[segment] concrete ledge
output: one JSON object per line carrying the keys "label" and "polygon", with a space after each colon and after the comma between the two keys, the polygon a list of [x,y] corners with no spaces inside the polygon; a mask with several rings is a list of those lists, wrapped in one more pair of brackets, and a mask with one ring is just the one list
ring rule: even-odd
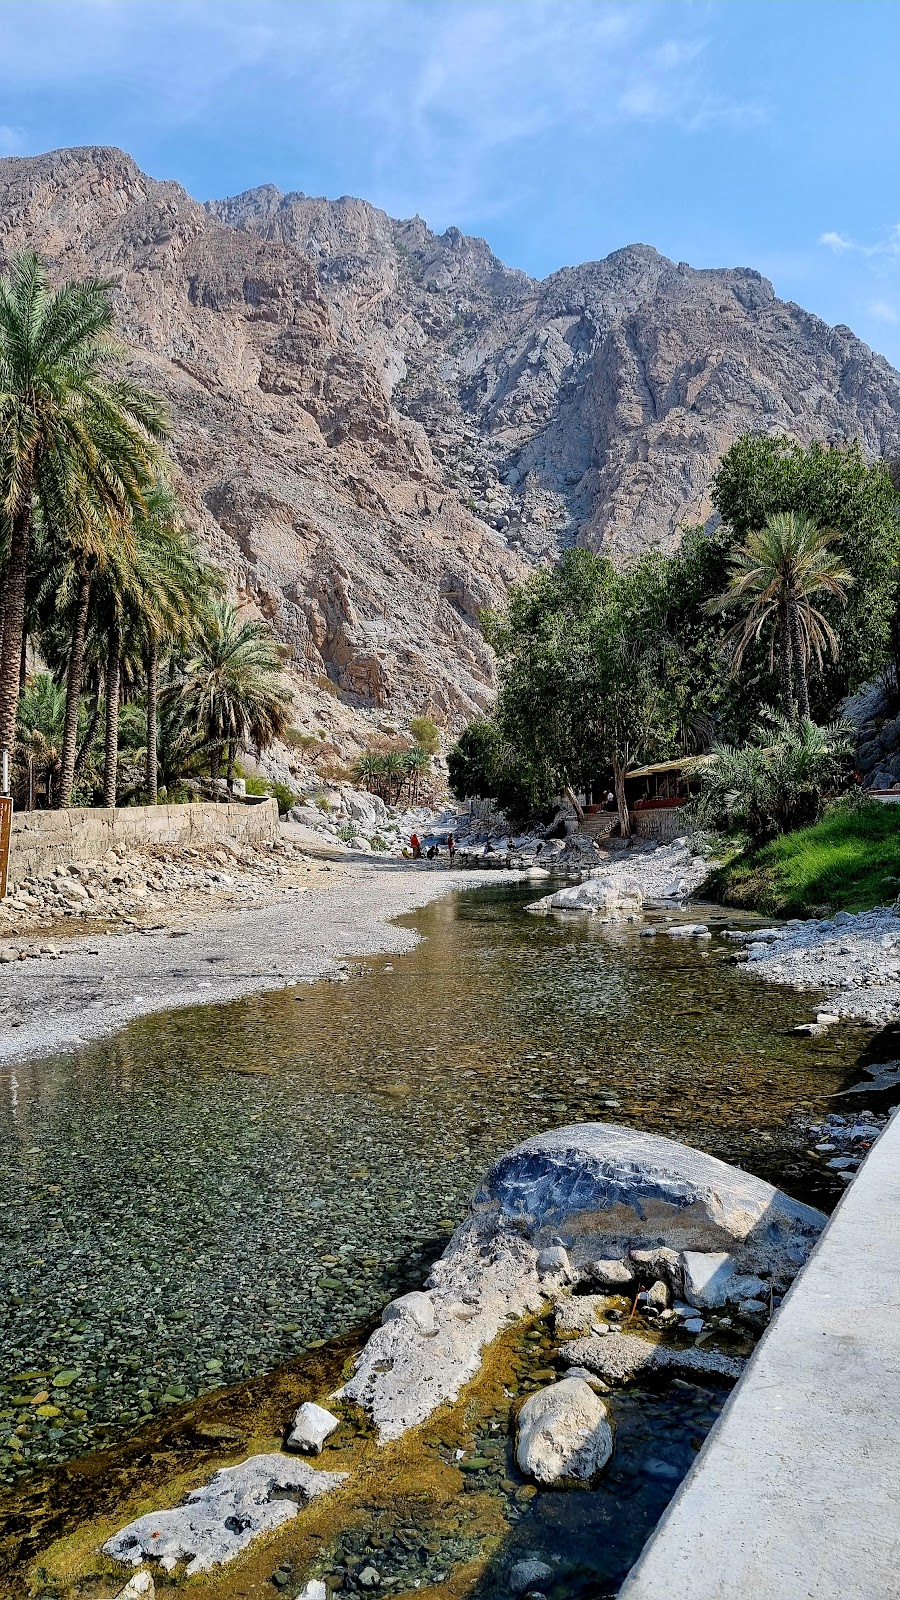
{"label": "concrete ledge", "polygon": [[66,862],[95,860],[115,845],[137,850],[152,845],[182,846],[223,842],[235,844],[259,844],[279,837],[278,804],[271,798],[254,805],[205,803],[115,808],[74,808],[64,811],[28,811],[13,813],[10,852],[9,880],[12,885],[32,874],[40,874]]}
{"label": "concrete ledge", "polygon": [[869,1155],[775,1319],[670,1508],[620,1592],[620,1600],[721,1600],[725,1596],[770,1600],[883,1600],[900,1596],[900,1119],[895,1116]]}

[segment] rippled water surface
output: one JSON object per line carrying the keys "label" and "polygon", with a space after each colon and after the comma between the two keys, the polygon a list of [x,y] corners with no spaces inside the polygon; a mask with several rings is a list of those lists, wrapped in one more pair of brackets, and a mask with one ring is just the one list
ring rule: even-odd
{"label": "rippled water surface", "polygon": [[803,1123],[849,1080],[865,1036],[843,1028],[820,1040],[793,1038],[789,1029],[811,1015],[811,998],[753,980],[727,961],[732,943],[640,938],[639,926],[531,917],[523,911],[534,889],[489,888],[450,896],[408,919],[427,939],[408,955],[355,963],[351,979],[148,1018],[116,1037],[66,1056],[0,1072],[0,1408],[0,1469],[7,1477],[77,1452],[205,1389],[265,1371],[366,1320],[399,1288],[421,1280],[491,1157],[538,1129],[591,1117],[621,1121],[695,1144],[827,1207],[836,1197],[831,1178],[807,1154]]}

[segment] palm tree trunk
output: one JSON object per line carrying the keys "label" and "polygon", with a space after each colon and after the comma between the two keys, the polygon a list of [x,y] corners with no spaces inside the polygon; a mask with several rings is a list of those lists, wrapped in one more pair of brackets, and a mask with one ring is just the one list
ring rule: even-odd
{"label": "palm tree trunk", "polygon": [[29,473],[21,491],[20,508],[12,519],[10,548],[6,571],[3,641],[0,659],[0,751],[5,748],[12,754],[14,743],[19,694],[27,576],[32,524],[31,477]]}
{"label": "palm tree trunk", "polygon": [[149,804],[156,805],[158,793],[157,703],[158,699],[158,652],[155,643],[151,643],[148,651],[147,672],[147,706],[145,784]]}
{"label": "palm tree trunk", "polygon": [[93,693],[88,725],[84,738],[75,758],[73,773],[73,787],[80,777],[92,745],[96,736],[100,721],[100,701],[99,688]]}
{"label": "palm tree trunk", "polygon": [[234,739],[229,739],[227,746],[227,756],[226,777],[227,791],[229,800],[233,797],[234,787],[235,743]]}
{"label": "palm tree trunk", "polygon": [[69,808],[74,779],[77,744],[77,726],[82,683],[83,663],[90,600],[91,580],[89,572],[83,571],[80,578],[76,614],[70,646],[67,675],[66,708],[62,751],[58,805],[60,809]]}
{"label": "palm tree trunk", "polygon": [[791,648],[787,618],[784,606],[779,608],[778,659],[780,692],[783,714],[790,721],[795,720],[795,709],[793,679],[791,660]]}
{"label": "palm tree trunk", "polygon": [[796,600],[792,595],[787,601],[793,671],[796,691],[798,723],[810,720],[810,709],[807,673],[799,621],[799,614]]}
{"label": "palm tree trunk", "polygon": [[625,788],[625,778],[628,762],[621,763],[613,757],[613,778],[621,835],[626,838],[631,836],[631,826]]}
{"label": "palm tree trunk", "polygon": [[120,646],[118,637],[114,631],[109,635],[106,677],[106,712],[104,790],[104,807],[115,808],[117,796],[117,771],[120,679],[121,673]]}

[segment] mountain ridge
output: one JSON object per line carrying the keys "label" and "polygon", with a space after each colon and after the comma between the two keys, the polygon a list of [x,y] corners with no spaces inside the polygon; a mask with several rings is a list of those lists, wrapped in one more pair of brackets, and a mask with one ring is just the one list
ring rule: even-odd
{"label": "mountain ridge", "polygon": [[123,151],[84,147],[0,160],[0,261],[26,246],[45,254],[58,276],[113,276],[122,331],[137,370],[169,399],[174,421],[174,453],[202,540],[241,597],[267,617],[288,648],[307,727],[350,731],[355,710],[383,718],[426,710],[456,728],[491,697],[492,661],[478,629],[479,609],[500,602],[510,582],[575,541],[625,560],[652,544],[673,545],[683,524],[709,519],[708,481],[723,450],[743,431],[789,432],[799,439],[858,437],[868,453],[894,455],[900,445],[900,375],[842,325],[832,329],[801,307],[778,299],[771,284],[752,268],[694,269],[638,244],[537,280],[499,260],[487,243],[452,228],[435,235],[419,217],[400,220],[354,196],[332,201],[263,185],[223,200],[195,202],[179,183],[150,179]]}

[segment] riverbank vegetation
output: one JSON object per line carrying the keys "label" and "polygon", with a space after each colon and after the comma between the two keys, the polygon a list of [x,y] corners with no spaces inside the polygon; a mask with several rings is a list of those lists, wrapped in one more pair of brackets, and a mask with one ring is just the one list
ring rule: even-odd
{"label": "riverbank vegetation", "polygon": [[224,765],[230,790],[239,747],[264,748],[287,731],[290,695],[281,681],[281,654],[263,622],[239,616],[224,598],[222,581],[203,559],[175,490],[166,445],[171,427],[163,400],[135,381],[115,340],[111,283],[92,279],[53,290],[40,258],[25,252],[0,281],[0,748],[11,752],[14,794],[20,806],[157,801],[161,777],[168,798],[180,798],[186,782],[203,774],[216,781]]}
{"label": "riverbank vegetation", "polygon": [[733,853],[712,879],[711,892],[724,903],[778,917],[832,915],[838,910],[859,911],[894,902],[900,893],[900,806],[884,805],[864,797],[853,797],[829,807],[817,822],[757,845],[751,844]]}

